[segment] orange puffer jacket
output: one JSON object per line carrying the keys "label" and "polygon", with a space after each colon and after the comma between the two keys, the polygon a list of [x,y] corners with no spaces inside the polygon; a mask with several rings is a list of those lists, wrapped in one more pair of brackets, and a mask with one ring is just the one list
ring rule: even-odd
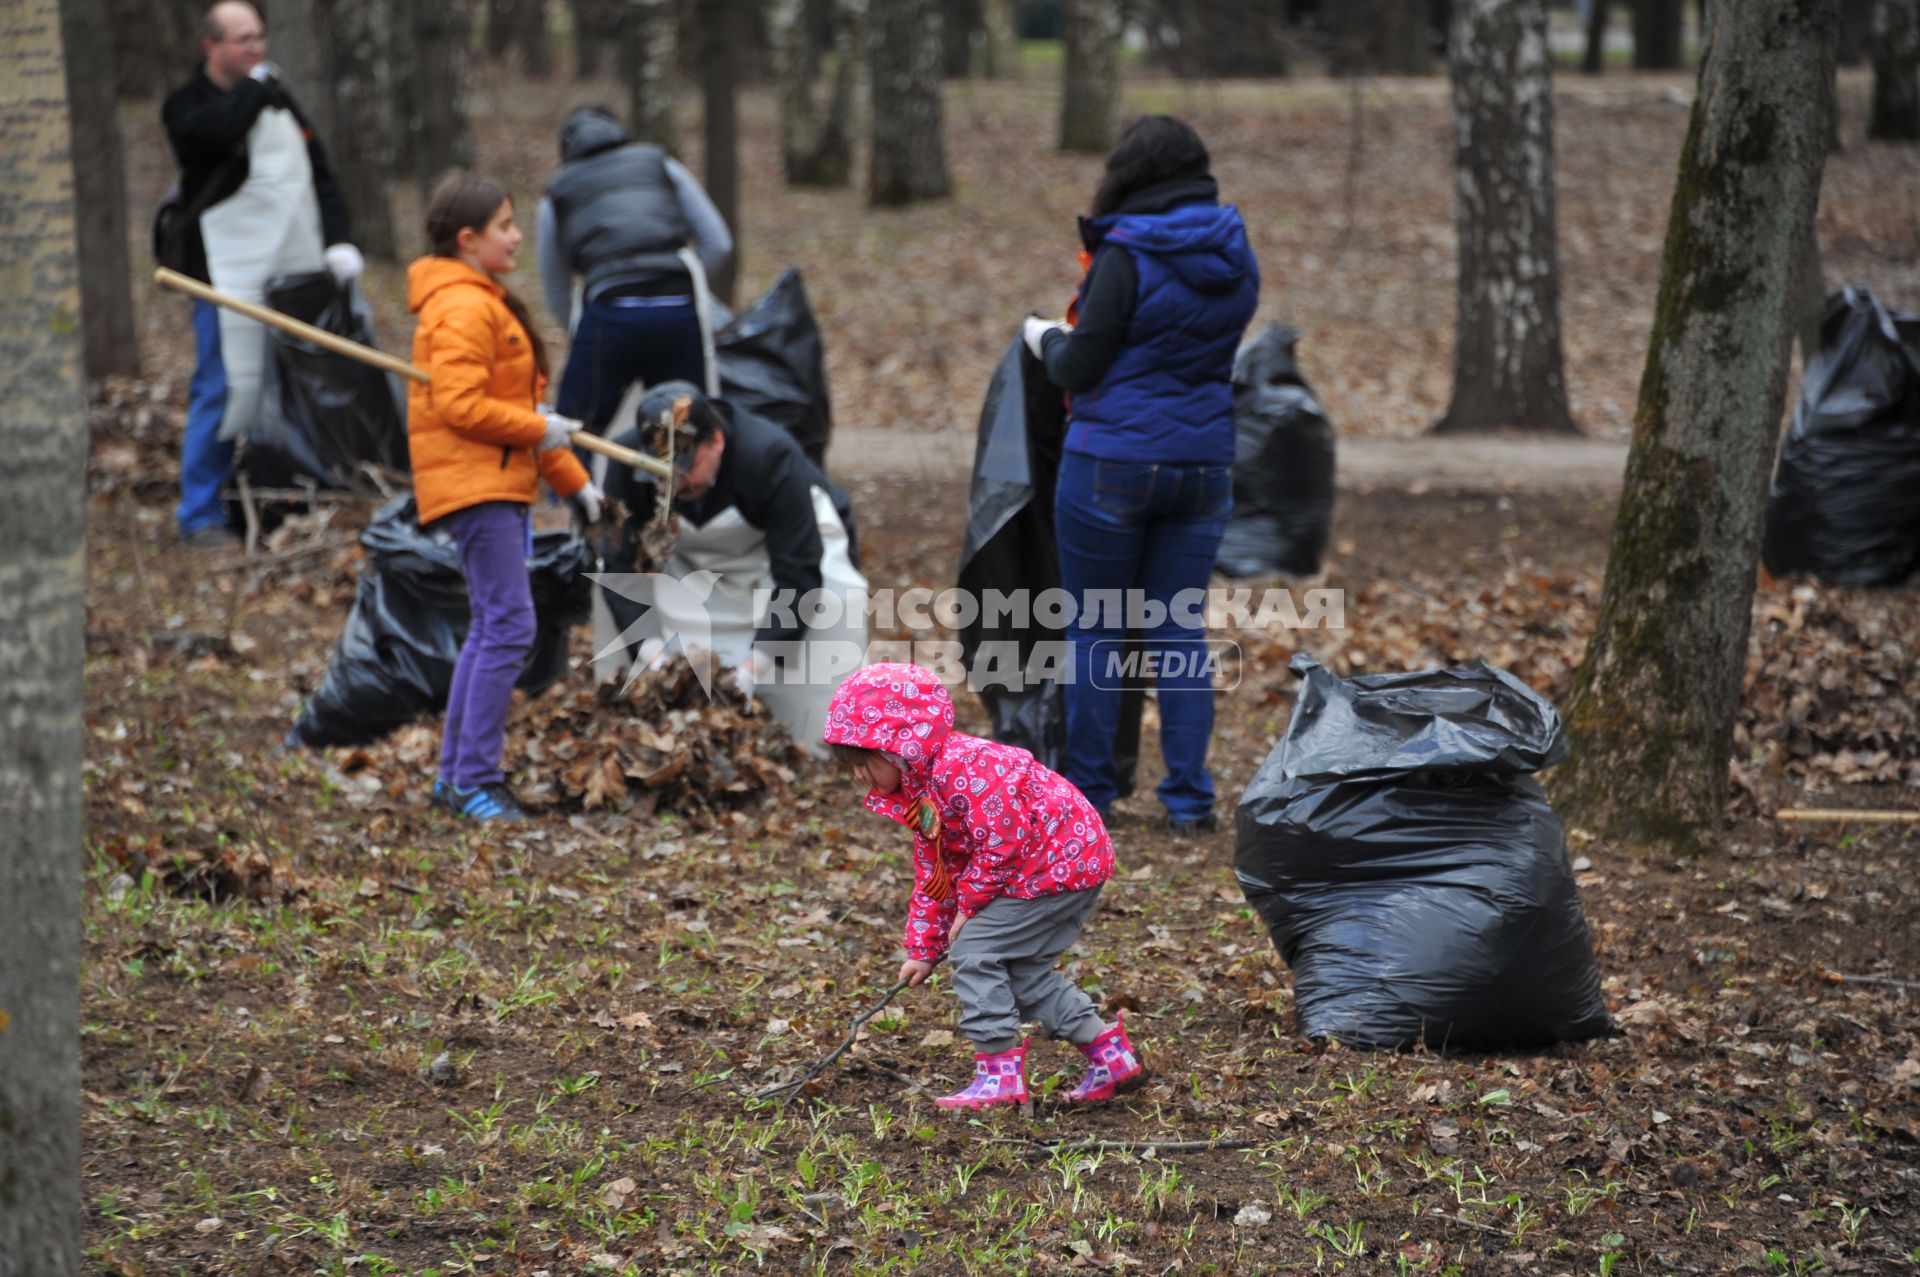
{"label": "orange puffer jacket", "polygon": [[408,270],[409,308],[419,316],[413,344],[413,363],[430,374],[431,383],[410,382],[408,405],[409,444],[419,521],[424,525],[455,511],[489,501],[534,502],[540,477],[562,496],[571,496],[588,483],[588,475],[570,450],[535,451],[546,427],[536,407],[546,387],[527,334],[506,304],[504,286],[459,259],[429,256],[413,261]]}

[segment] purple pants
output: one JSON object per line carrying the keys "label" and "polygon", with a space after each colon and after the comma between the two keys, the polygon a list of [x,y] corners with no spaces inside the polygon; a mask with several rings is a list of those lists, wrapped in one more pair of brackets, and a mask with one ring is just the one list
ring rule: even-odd
{"label": "purple pants", "polygon": [[528,506],[498,500],[462,509],[437,520],[434,527],[447,530],[459,546],[470,599],[471,625],[457,662],[446,712],[440,777],[464,791],[505,780],[500,765],[511,695],[534,639],[536,621],[527,568]]}

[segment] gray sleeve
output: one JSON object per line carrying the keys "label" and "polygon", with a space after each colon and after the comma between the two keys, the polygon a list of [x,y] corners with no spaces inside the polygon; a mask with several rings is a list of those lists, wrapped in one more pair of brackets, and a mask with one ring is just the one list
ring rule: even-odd
{"label": "gray sleeve", "polygon": [[550,199],[543,196],[537,207],[535,226],[539,280],[544,300],[550,312],[559,322],[562,328],[571,329],[572,291],[571,272],[559,241],[557,219]]}
{"label": "gray sleeve", "polygon": [[732,258],[733,240],[725,221],[709,196],[684,166],[675,159],[667,158],[666,166],[675,194],[692,230],[696,251],[709,278],[716,276]]}

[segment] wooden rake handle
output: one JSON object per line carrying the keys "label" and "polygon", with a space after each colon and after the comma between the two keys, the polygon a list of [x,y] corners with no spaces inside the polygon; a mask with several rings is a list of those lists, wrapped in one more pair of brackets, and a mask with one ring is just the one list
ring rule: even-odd
{"label": "wooden rake handle", "polygon": [[[358,342],[321,329],[270,308],[227,294],[164,266],[156,270],[154,280],[162,286],[233,311],[261,323],[279,329],[332,352],[348,357],[395,375],[430,385],[430,374],[412,364]],[[670,482],[673,468],[664,461],[581,430],[572,434],[570,443]]]}

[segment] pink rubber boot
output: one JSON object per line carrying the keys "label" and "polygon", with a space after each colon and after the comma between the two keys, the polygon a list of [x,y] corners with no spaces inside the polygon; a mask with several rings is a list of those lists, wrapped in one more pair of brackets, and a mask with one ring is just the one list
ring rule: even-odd
{"label": "pink rubber boot", "polygon": [[947,1109],[973,1109],[1008,1103],[1025,1105],[1030,1100],[1023,1071],[1028,1042],[1024,1039],[1020,1046],[1000,1053],[975,1055],[976,1073],[971,1083],[959,1092],[935,1099],[936,1106]]}
{"label": "pink rubber boot", "polygon": [[1114,1025],[1091,1042],[1079,1048],[1089,1061],[1088,1073],[1066,1097],[1068,1103],[1085,1104],[1104,1102],[1119,1094],[1136,1089],[1148,1079],[1148,1071],[1127,1036],[1122,1012]]}

